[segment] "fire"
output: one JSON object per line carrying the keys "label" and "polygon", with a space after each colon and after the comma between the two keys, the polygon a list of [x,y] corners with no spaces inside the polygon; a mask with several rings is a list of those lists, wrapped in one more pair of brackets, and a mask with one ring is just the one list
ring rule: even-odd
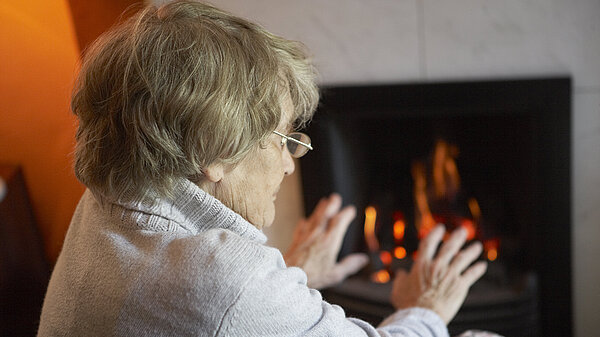
{"label": "fire", "polygon": [[377,214],[376,209],[372,206],[370,206],[365,209],[365,216],[364,233],[366,242],[368,247],[370,251],[374,252],[379,250],[379,244],[376,237],[375,232],[375,227]]}
{"label": "fire", "polygon": [[474,198],[470,198],[468,201],[468,206],[472,216],[475,221],[478,222],[481,217],[481,211],[478,203],[476,199]]}
{"label": "fire", "polygon": [[386,283],[390,281],[390,275],[388,271],[384,270],[380,270],[380,271],[374,273],[371,278],[373,282],[378,283]]}
{"label": "fire", "polygon": [[380,254],[380,259],[382,263],[386,266],[388,266],[391,264],[392,260],[392,256],[390,252],[386,251],[382,251]]}
{"label": "fire", "polygon": [[[461,191],[461,178],[459,174],[456,159],[459,153],[458,147],[443,140],[438,140],[429,161],[413,161],[411,169],[414,185],[413,195],[415,208],[414,221],[418,238],[423,239],[437,224],[442,223],[446,225],[448,230],[444,239],[445,241],[456,228],[464,228],[467,233],[467,240],[483,240],[484,252],[483,256],[490,261],[494,261],[500,258],[499,249],[500,241],[497,237],[487,238],[483,237],[484,233],[489,234],[490,230],[486,231],[479,229],[485,218],[482,222],[482,211],[476,197],[465,198],[465,192]],[[412,227],[407,227],[403,211],[398,210],[394,211],[391,219],[378,219],[390,209],[382,209],[378,211],[374,206],[367,206],[365,210],[364,235],[368,249],[375,260],[374,266],[376,271],[369,276],[374,283],[386,283],[390,281],[391,277],[390,273],[395,262],[404,264],[397,260],[410,259],[416,260],[420,252],[406,249],[412,245]],[[389,238],[385,238],[386,241],[379,242],[376,231],[379,227],[391,225],[394,247],[388,250]],[[390,229],[385,227],[385,233]],[[387,248],[380,251],[381,247]]]}
{"label": "fire", "polygon": [[498,257],[498,251],[500,243],[500,241],[497,237],[492,239],[484,240],[483,245],[485,255],[489,261],[495,261]]}
{"label": "fire", "polygon": [[415,162],[412,167],[412,172],[414,183],[414,194],[417,210],[416,224],[419,239],[424,238],[434,227],[436,223],[430,210],[427,195],[426,168],[421,162]]}
{"label": "fire", "polygon": [[[416,208],[416,225],[419,239],[423,239],[433,228],[438,223],[445,223],[451,229],[461,226],[467,230],[467,240],[475,239],[481,216],[481,210],[476,198],[470,198],[467,202],[472,218],[465,217],[455,213],[455,210],[448,207],[456,202],[461,180],[455,159],[460,152],[457,147],[442,140],[437,140],[432,158],[430,171],[424,162],[415,161],[412,166],[412,174],[414,182],[414,196]],[[432,177],[428,180],[428,172]],[[432,210],[431,207],[438,208]],[[445,238],[449,237],[449,233]]]}
{"label": "fire", "polygon": [[467,240],[471,240],[475,238],[476,234],[476,228],[475,224],[472,220],[464,218],[465,219],[461,219],[461,224],[460,222],[461,227],[465,229],[467,232]]}
{"label": "fire", "polygon": [[401,246],[399,246],[394,249],[394,256],[398,259],[402,259],[406,257],[407,256],[407,252],[405,248]]}
{"label": "fire", "polygon": [[496,260],[497,256],[497,250],[495,249],[490,249],[487,253],[487,257],[489,261],[493,261]]}
{"label": "fire", "polygon": [[460,186],[460,178],[454,158],[458,156],[458,148],[449,144],[441,139],[436,142],[433,159],[433,179],[435,195],[438,199],[445,198],[454,198]]}
{"label": "fire", "polygon": [[405,224],[404,220],[400,219],[394,222],[393,229],[394,238],[398,241],[400,241],[404,238],[405,232]]}

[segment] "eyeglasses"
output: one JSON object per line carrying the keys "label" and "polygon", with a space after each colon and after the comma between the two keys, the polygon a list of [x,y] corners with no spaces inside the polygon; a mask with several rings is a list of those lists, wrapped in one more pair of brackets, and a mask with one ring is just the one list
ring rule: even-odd
{"label": "eyeglasses", "polygon": [[295,158],[299,158],[305,155],[309,150],[313,150],[313,147],[311,145],[311,140],[309,136],[303,133],[299,132],[292,132],[288,136],[276,131],[272,132],[282,137],[281,144],[282,148],[285,144],[291,156]]}

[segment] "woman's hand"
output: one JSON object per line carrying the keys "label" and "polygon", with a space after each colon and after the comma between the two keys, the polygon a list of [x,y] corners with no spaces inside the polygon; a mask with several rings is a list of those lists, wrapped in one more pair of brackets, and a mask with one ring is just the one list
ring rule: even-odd
{"label": "woman's hand", "polygon": [[336,261],[344,236],[349,225],[356,215],[356,209],[352,206],[347,206],[340,210],[342,202],[341,197],[337,194],[333,194],[328,198],[322,198],[309,218],[300,220],[296,227],[291,245],[284,257],[287,265],[301,267],[307,275],[309,287],[319,289],[334,285],[340,282],[350,275],[355,273],[363,267],[368,261],[368,257],[364,254],[351,254],[338,263]]}
{"label": "woman's hand", "polygon": [[391,299],[393,306],[397,309],[412,307],[421,307],[433,310],[448,324],[456,314],[463,302],[471,285],[485,273],[487,266],[486,262],[479,262],[470,267],[471,263],[479,256],[482,250],[482,245],[478,242],[459,252],[466,239],[466,231],[462,229],[455,230],[448,240],[442,245],[438,254],[434,257],[437,248],[445,233],[444,226],[439,225],[420,243],[418,255],[409,274],[403,270],[399,270],[394,281]]}

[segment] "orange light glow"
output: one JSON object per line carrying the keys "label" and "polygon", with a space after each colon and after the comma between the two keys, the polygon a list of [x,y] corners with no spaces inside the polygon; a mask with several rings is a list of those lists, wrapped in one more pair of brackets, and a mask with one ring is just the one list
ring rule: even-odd
{"label": "orange light glow", "polygon": [[423,238],[433,229],[436,224],[429,207],[427,196],[426,167],[420,162],[413,163],[411,172],[414,180],[414,197],[417,210],[416,215],[416,224],[419,239]]}
{"label": "orange light glow", "polygon": [[490,249],[487,253],[487,257],[489,261],[493,261],[496,260],[497,256],[497,250],[495,249]]}
{"label": "orange light glow", "polygon": [[367,245],[370,251],[379,251],[379,244],[375,234],[375,227],[377,214],[376,209],[372,206],[370,206],[365,209],[365,215],[364,234]]}
{"label": "orange light glow", "polygon": [[406,257],[407,253],[406,249],[403,247],[399,246],[394,249],[394,256],[398,259],[402,259]]}
{"label": "orange light glow", "polygon": [[493,261],[497,259],[498,257],[498,252],[500,244],[500,240],[498,238],[494,238],[492,239],[488,239],[483,242],[483,246],[485,253],[486,256],[489,261]]}
{"label": "orange light glow", "polygon": [[396,220],[393,226],[393,230],[394,238],[399,241],[403,239],[405,234],[405,224],[404,220]]}
{"label": "orange light glow", "polygon": [[475,224],[472,220],[468,219],[462,219],[461,222],[461,227],[467,230],[467,240],[471,240],[475,238],[476,234],[476,229]]}
{"label": "orange light glow", "polygon": [[455,147],[442,140],[438,140],[435,146],[433,158],[433,186],[435,191],[435,195],[437,199],[448,198],[453,199],[458,191],[460,184],[460,178],[456,164],[455,159],[458,155],[458,148]]}
{"label": "orange light glow", "polygon": [[385,266],[389,266],[391,264],[392,260],[392,256],[390,252],[386,251],[382,251],[380,254],[380,258],[382,262]]}
{"label": "orange light glow", "polygon": [[474,198],[470,198],[468,201],[468,206],[470,210],[472,216],[475,222],[479,222],[479,220],[481,217],[481,210],[479,205],[476,199]]}
{"label": "orange light glow", "polygon": [[384,270],[380,270],[380,271],[374,273],[371,278],[373,282],[378,283],[386,283],[390,281],[390,275],[388,271]]}

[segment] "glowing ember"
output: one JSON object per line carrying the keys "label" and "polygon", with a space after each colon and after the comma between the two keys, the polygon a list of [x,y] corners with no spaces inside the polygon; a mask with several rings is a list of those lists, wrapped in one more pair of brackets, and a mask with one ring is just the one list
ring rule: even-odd
{"label": "glowing ember", "polygon": [[497,250],[495,249],[490,249],[487,253],[487,257],[489,261],[493,261],[496,260],[497,256]]}
{"label": "glowing ember", "polygon": [[406,257],[407,256],[407,252],[405,248],[400,246],[399,246],[394,249],[394,256],[398,259],[402,259]]}
{"label": "glowing ember", "polygon": [[390,275],[388,271],[384,270],[380,270],[380,271],[374,273],[371,277],[372,281],[376,283],[386,283],[390,281]]}
{"label": "glowing ember", "polygon": [[393,230],[394,238],[399,241],[400,241],[404,238],[405,232],[405,224],[404,220],[396,220],[393,226]]}
{"label": "glowing ember", "polygon": [[389,266],[391,264],[392,260],[392,256],[390,252],[386,251],[382,251],[380,254],[380,258],[382,262],[385,266]]}
{"label": "glowing ember", "polygon": [[368,247],[370,251],[374,252],[379,250],[379,244],[376,237],[375,232],[376,217],[377,215],[376,209],[372,206],[370,206],[365,209],[365,216],[364,233],[366,242]]}
{"label": "glowing ember", "polygon": [[498,257],[498,251],[500,243],[500,241],[497,237],[492,239],[486,240],[483,242],[483,246],[485,254],[485,255],[489,261],[493,261],[497,259]]}

